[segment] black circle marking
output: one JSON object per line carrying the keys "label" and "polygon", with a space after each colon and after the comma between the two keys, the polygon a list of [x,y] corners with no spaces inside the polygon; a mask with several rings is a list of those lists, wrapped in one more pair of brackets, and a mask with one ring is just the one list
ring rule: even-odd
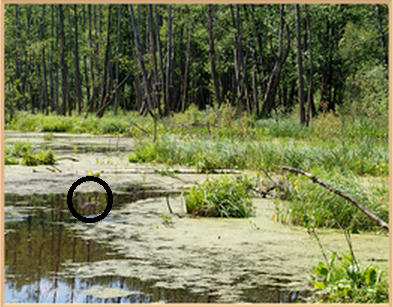
{"label": "black circle marking", "polygon": [[[105,218],[109,213],[112,208],[113,202],[113,197],[112,192],[108,184],[103,180],[97,177],[93,176],[86,176],[79,179],[73,183],[69,190],[67,197],[67,201],[69,209],[73,216],[79,220],[86,223],[94,223],[99,221]],[[73,193],[78,186],[83,183],[88,181],[93,181],[103,186],[107,193],[107,197],[108,201],[107,206],[103,213],[97,216],[92,218],[88,218],[81,215],[76,211],[73,205],[72,199]]]}

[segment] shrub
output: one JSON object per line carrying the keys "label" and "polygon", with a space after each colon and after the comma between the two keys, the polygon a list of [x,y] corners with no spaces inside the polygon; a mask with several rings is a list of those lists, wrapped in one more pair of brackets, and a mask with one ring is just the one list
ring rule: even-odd
{"label": "shrub", "polygon": [[253,213],[253,209],[251,200],[252,196],[248,192],[251,187],[250,181],[247,177],[241,178],[232,178],[226,175],[225,175],[218,178],[208,179],[200,186],[195,185],[188,191],[184,191],[187,210],[187,213],[206,217],[228,217],[245,218],[251,216]]}

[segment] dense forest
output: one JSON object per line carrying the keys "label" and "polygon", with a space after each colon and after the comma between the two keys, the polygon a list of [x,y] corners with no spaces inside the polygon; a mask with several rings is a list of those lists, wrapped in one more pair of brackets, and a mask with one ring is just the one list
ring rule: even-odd
{"label": "dense forest", "polygon": [[9,120],[19,110],[35,113],[66,115],[77,114],[103,116],[104,112],[125,113],[130,110],[161,117],[184,111],[193,103],[201,109],[228,104],[259,118],[265,118],[278,111],[285,113],[295,109],[299,115],[300,123],[307,125],[310,119],[320,112],[334,111],[342,104],[355,106],[356,110],[368,116],[387,114],[388,98],[388,6],[380,4],[370,5],[237,5],[230,4],[210,5],[61,5],[15,5],[5,5],[5,111]]}

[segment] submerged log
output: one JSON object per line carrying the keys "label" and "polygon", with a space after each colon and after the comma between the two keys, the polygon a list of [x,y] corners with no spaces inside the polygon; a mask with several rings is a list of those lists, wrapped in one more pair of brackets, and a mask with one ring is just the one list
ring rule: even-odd
{"label": "submerged log", "polygon": [[364,206],[351,196],[332,186],[313,175],[301,169],[294,168],[286,166],[278,166],[279,168],[292,172],[301,174],[309,178],[314,182],[317,183],[330,191],[343,198],[347,200],[353,204],[360,210],[369,217],[377,223],[380,227],[389,231],[389,225],[381,219],[371,212],[364,207]]}
{"label": "submerged log", "polygon": [[62,157],[58,157],[56,158],[56,162],[62,160],[70,160],[74,162],[79,162],[79,159],[78,159],[74,157],[68,156],[64,156]]}

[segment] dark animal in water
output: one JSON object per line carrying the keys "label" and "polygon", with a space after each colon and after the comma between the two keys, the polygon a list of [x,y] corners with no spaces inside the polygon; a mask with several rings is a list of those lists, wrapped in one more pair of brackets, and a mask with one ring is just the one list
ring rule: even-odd
{"label": "dark animal in water", "polygon": [[83,197],[82,195],[78,195],[79,203],[78,205],[80,209],[84,209],[89,208],[98,204],[98,201],[96,201],[84,202]]}

